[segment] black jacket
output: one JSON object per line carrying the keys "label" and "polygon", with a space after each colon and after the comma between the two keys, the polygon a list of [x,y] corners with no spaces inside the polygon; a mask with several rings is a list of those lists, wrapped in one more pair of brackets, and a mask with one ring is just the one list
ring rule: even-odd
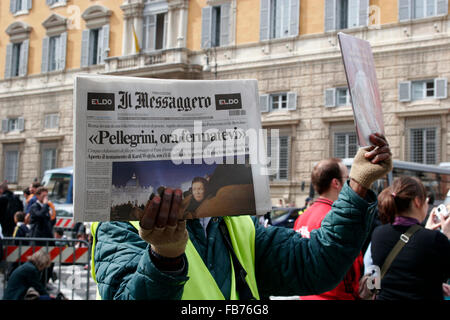
{"label": "black jacket", "polygon": [[53,238],[53,227],[56,221],[51,219],[49,210],[49,206],[46,204],[42,205],[37,202],[31,206],[30,211],[31,237],[46,238]]}
{"label": "black jacket", "polygon": [[0,197],[0,222],[2,227],[2,231],[3,235],[8,237],[12,236],[15,226],[14,218],[14,214],[18,211],[23,211],[23,204],[21,200],[9,190],[5,190]]}
{"label": "black jacket", "polygon": [[[442,283],[446,282],[450,275],[450,243],[447,237],[439,231],[422,228],[415,233],[396,257],[381,282],[381,290],[376,299],[383,300],[418,299],[424,299],[428,300],[432,299],[443,300]],[[371,250],[373,263],[381,268],[387,256],[399,239],[401,234],[406,232],[409,227],[405,226],[387,224],[378,227],[373,231]]]}

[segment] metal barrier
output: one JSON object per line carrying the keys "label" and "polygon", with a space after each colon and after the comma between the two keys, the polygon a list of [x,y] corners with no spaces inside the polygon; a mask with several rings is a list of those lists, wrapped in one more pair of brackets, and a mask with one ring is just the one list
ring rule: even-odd
{"label": "metal barrier", "polygon": [[[3,259],[6,263],[6,267],[4,273],[4,290],[6,290],[8,271],[13,264],[19,265],[28,261],[28,257],[38,251],[43,250],[49,254],[52,263],[59,266],[58,277],[58,292],[61,292],[61,269],[63,265],[68,266],[82,265],[87,266],[86,273],[87,284],[86,293],[86,300],[89,300],[90,272],[90,256],[91,246],[89,242],[83,240],[73,239],[41,238],[33,238],[3,237]],[[72,282],[75,281],[74,269],[72,266]],[[49,278],[47,272],[44,272],[45,276],[45,284]],[[72,285],[72,299],[73,301],[75,287]],[[81,246],[76,246],[76,244],[81,244]]]}

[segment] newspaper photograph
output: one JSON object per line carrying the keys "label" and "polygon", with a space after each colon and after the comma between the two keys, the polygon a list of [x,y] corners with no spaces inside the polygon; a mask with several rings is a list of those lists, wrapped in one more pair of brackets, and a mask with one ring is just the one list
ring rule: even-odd
{"label": "newspaper photograph", "polygon": [[78,75],[75,80],[74,109],[74,216],[76,222],[109,221],[137,221],[148,201],[155,195],[159,195],[164,188],[181,189],[183,194],[180,216],[186,219],[233,215],[263,215],[271,210],[268,175],[277,170],[277,160],[270,161],[266,154],[267,133],[261,129],[257,80],[171,80],[95,75]]}
{"label": "newspaper photograph", "polygon": [[369,138],[370,134],[377,132],[384,134],[384,126],[381,102],[374,62],[372,50],[371,46],[369,42],[340,32],[338,35],[349,91],[351,99],[357,134],[359,146],[363,147],[371,145]]}

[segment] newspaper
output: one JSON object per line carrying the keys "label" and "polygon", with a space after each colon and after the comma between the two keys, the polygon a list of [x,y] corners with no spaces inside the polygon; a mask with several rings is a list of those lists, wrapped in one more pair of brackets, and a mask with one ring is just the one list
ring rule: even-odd
{"label": "newspaper", "polygon": [[220,81],[188,80],[167,80],[130,77],[79,75],[75,78],[74,111],[74,217],[76,222],[103,221],[129,221],[138,220],[150,197],[160,193],[162,187],[183,190],[182,215],[185,219],[215,216],[254,214],[262,215],[271,210],[268,175],[276,168],[269,167],[265,147],[268,140],[261,129],[257,80],[224,80]]}
{"label": "newspaper", "polygon": [[381,103],[373,56],[371,46],[369,42],[343,33],[338,33],[338,37],[344,64],[350,96],[351,98],[354,116],[359,145],[363,147],[371,145],[369,138],[370,134],[378,132],[384,134],[384,127]]}

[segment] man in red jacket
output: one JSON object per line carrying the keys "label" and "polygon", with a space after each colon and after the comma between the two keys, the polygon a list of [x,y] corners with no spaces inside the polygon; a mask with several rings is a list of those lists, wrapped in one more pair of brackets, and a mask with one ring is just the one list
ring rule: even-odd
{"label": "man in red jacket", "polygon": [[[321,160],[313,169],[311,176],[311,182],[319,196],[309,208],[295,221],[294,230],[300,233],[303,237],[310,238],[310,233],[314,230],[320,228],[322,221],[331,209],[333,202],[338,199],[339,194],[348,177],[348,170],[341,160],[336,158]],[[363,255],[360,253],[342,282],[334,289],[319,295],[307,296],[302,296],[300,300],[353,300],[358,299],[359,281],[362,274],[363,264]]]}

